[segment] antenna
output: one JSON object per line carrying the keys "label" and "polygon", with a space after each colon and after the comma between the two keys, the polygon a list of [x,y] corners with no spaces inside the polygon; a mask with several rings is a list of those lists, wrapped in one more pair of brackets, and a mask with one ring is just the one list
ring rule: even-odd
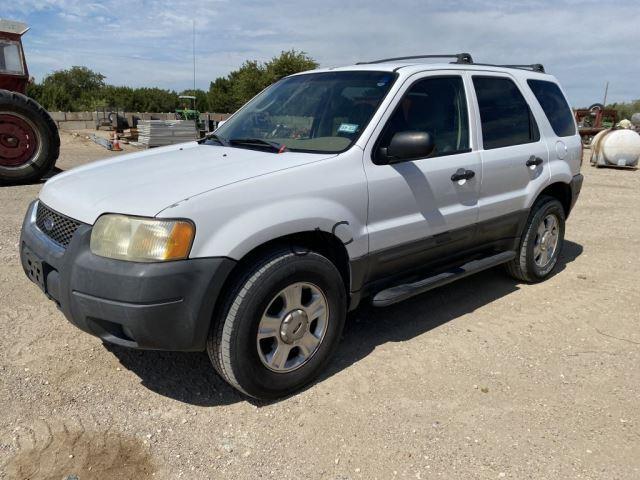
{"label": "antenna", "polygon": [[195,32],[195,18],[193,21],[193,86],[194,94],[195,96],[196,86],[196,54],[195,47],[196,43]]}

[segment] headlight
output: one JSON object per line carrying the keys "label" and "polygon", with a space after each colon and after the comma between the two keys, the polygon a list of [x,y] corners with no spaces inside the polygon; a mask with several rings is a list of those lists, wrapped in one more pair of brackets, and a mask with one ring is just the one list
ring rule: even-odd
{"label": "headlight", "polygon": [[195,233],[195,227],[190,221],[182,220],[171,220],[151,219],[115,214],[107,214],[98,218],[92,230],[90,248],[93,253],[100,256],[116,259],[132,261],[149,262],[163,261],[184,259],[188,257]]}

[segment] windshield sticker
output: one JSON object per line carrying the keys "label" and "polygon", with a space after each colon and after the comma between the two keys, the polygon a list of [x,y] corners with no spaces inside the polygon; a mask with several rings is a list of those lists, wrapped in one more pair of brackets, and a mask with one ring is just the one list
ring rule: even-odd
{"label": "windshield sticker", "polygon": [[338,131],[340,133],[356,133],[357,129],[359,125],[357,124],[353,124],[343,123],[339,126]]}
{"label": "windshield sticker", "polygon": [[377,84],[378,87],[386,86],[389,82],[391,77],[387,76],[385,76],[380,79]]}

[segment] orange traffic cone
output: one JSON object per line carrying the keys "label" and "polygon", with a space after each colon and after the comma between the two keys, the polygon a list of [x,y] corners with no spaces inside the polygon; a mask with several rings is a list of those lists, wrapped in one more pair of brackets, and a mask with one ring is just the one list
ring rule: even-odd
{"label": "orange traffic cone", "polygon": [[116,132],[115,131],[112,135],[111,150],[114,151],[122,151],[121,145]]}

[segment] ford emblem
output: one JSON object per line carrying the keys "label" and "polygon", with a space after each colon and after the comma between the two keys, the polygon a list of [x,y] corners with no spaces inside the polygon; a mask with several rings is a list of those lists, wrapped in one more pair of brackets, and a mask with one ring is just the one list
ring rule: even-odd
{"label": "ford emblem", "polygon": [[43,222],[43,226],[45,230],[50,231],[53,229],[55,224],[53,219],[50,217],[46,217]]}

